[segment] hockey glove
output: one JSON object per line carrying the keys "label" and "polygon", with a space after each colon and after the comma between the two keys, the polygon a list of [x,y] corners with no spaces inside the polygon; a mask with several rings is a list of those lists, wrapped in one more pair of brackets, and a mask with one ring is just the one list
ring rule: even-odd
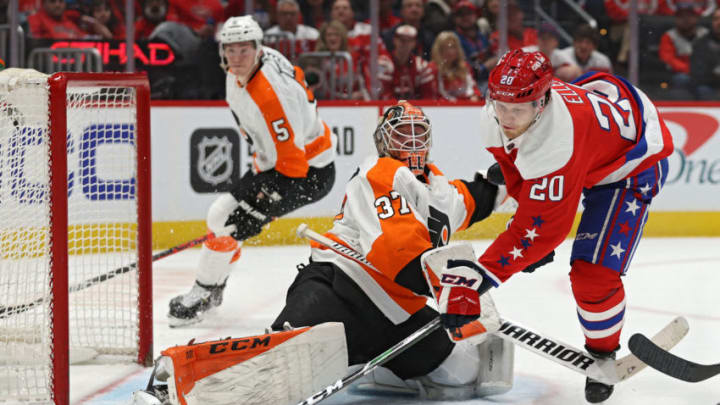
{"label": "hockey glove", "polygon": [[523,270],[522,271],[527,273],[531,273],[535,271],[536,269],[554,261],[554,257],[555,253],[554,250],[547,255],[543,258],[539,260],[539,261],[528,266]]}
{"label": "hockey glove", "polygon": [[443,326],[448,329],[457,328],[478,318],[481,314],[480,295],[484,294],[492,285],[491,283],[477,263],[471,245],[461,244],[434,249],[423,254],[422,261],[426,277],[438,305],[438,309]]}
{"label": "hockey glove", "polygon": [[494,164],[490,166],[487,170],[486,179],[491,183],[498,186],[505,185],[505,182],[503,174],[498,163],[494,163]]}
{"label": "hockey glove", "polygon": [[235,230],[230,234],[233,238],[239,241],[243,241],[251,237],[259,234],[262,230],[262,226],[270,222],[271,219],[266,215],[256,209],[249,203],[245,200],[239,200],[238,205],[229,217],[225,224],[226,226],[235,225]]}

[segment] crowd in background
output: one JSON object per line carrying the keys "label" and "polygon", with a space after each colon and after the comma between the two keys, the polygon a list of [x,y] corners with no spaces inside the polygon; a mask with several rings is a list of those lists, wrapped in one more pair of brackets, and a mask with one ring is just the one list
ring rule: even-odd
{"label": "crowd in background", "polygon": [[[497,62],[499,42],[498,19],[500,0],[380,0],[377,87],[371,88],[369,2],[362,0],[254,0],[253,15],[265,31],[265,45],[274,47],[305,69],[308,80],[319,99],[401,99],[482,100],[489,72]],[[642,79],[639,85],[657,98],[719,100],[720,94],[720,0],[639,0],[641,42]],[[545,11],[554,18],[555,23],[543,21],[534,10],[535,1],[507,0],[507,45],[509,49],[540,50],[550,58],[558,78],[569,82],[591,70],[626,74],[629,50],[628,0],[583,0],[576,2],[599,23],[595,28],[562,1],[539,1]],[[223,21],[232,16],[245,14],[245,0],[137,0],[135,4],[135,40],[162,40],[171,44],[178,55],[178,68],[171,71],[151,71],[154,98],[191,98],[208,99],[224,97],[224,75],[218,66],[216,34]],[[19,0],[21,21],[29,39],[121,40],[125,38],[124,0]]]}

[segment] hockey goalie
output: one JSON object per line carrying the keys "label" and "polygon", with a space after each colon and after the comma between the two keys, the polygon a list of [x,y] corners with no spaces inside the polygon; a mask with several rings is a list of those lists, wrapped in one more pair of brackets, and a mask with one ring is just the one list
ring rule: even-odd
{"label": "hockey goalie", "polygon": [[[501,325],[490,295],[484,294],[476,311],[479,296],[471,284],[480,274],[445,277],[445,267],[449,258],[473,261],[476,257],[469,244],[448,244],[451,234],[487,217],[502,198],[501,188],[478,173],[472,181],[447,179],[428,158],[431,141],[431,122],[421,109],[403,100],[384,113],[373,136],[379,154],[367,158],[347,185],[342,207],[326,237],[365,257],[372,268],[349,259],[338,251],[313,242],[311,263],[302,266],[288,291],[285,306],[272,325],[272,334],[181,346],[166,350],[157,362],[155,376],[166,384],[135,393],[135,404],[295,404],[369,362],[440,315],[446,325],[460,318],[469,322],[462,328],[434,331],[358,381],[352,388],[367,393],[402,393],[434,400],[459,400],[504,393],[512,387],[514,346],[490,334]],[[456,288],[461,276],[466,288]]]}

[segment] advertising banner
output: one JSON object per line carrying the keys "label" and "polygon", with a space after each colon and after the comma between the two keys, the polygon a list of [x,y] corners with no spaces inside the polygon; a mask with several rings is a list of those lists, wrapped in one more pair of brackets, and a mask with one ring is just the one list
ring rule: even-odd
{"label": "advertising banner", "polygon": [[[204,220],[207,209],[219,192],[230,190],[241,174],[250,168],[252,151],[243,139],[227,107],[219,104],[210,106],[156,106],[152,107],[153,221],[195,221]],[[654,211],[686,212],[691,211],[720,211],[720,107],[689,106],[685,107],[661,107],[660,110],[674,138],[676,149],[670,159],[670,171],[666,187],[653,204]],[[359,106],[320,106],[319,113],[338,137],[336,182],[330,194],[322,200],[292,213],[289,217],[330,217],[335,215],[342,200],[345,184],[361,161],[367,156],[375,153],[372,135],[382,108],[382,104]],[[471,179],[477,170],[486,169],[493,161],[489,153],[484,150],[476,130],[478,126],[478,106],[428,106],[423,108],[431,120],[433,127],[433,144],[430,157],[448,177]]]}

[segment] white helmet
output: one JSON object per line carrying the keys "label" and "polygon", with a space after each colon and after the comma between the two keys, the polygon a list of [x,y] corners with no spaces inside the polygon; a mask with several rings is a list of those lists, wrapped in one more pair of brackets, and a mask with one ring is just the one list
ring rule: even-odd
{"label": "white helmet", "polygon": [[224,24],[218,35],[219,48],[219,52],[221,60],[221,66],[225,71],[227,68],[224,53],[223,45],[240,42],[255,41],[256,49],[260,48],[263,37],[263,31],[257,22],[249,15],[243,15],[245,16],[230,17]]}

